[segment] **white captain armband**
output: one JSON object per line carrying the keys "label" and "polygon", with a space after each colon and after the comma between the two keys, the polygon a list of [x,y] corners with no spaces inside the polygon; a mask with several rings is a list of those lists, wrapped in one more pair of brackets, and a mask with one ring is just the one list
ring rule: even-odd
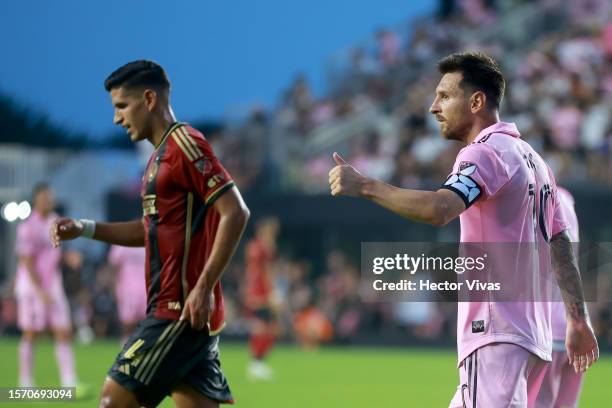
{"label": "white captain armband", "polygon": [[469,208],[482,194],[482,189],[470,176],[476,169],[476,165],[472,164],[469,166],[462,169],[457,173],[450,175],[447,180],[441,188],[453,191],[461,197],[465,204],[466,208]]}

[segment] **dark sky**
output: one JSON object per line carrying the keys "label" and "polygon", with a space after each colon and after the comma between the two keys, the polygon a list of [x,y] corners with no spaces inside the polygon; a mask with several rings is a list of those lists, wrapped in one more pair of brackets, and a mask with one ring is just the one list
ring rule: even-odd
{"label": "dark sky", "polygon": [[380,27],[396,26],[417,16],[430,13],[436,3],[432,0],[417,2],[403,0],[313,0],[203,1],[120,0],[89,1],[73,0],[20,0],[4,2],[0,16],[1,59],[0,66],[0,90],[16,98],[18,102],[48,115],[55,121],[75,130],[85,131],[93,135],[103,135],[112,129],[112,109],[102,83],[106,75],[125,62],[140,58],[154,59],[165,67],[173,83],[173,104],[178,117],[184,120],[207,118],[219,119],[236,112],[244,112],[256,102],[272,107],[298,71],[306,73],[318,94],[325,88],[324,66],[328,57],[368,38]]}

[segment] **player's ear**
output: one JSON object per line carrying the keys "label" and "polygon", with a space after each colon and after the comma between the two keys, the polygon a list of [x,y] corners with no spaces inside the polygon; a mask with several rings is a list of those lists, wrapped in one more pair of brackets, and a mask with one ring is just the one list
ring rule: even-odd
{"label": "player's ear", "polygon": [[159,97],[156,91],[152,89],[145,89],[143,96],[145,103],[145,105],[149,111],[153,111],[153,110],[158,103],[158,99]]}
{"label": "player's ear", "polygon": [[485,108],[486,102],[486,95],[484,92],[480,91],[476,91],[471,95],[470,100],[470,109],[472,113],[476,113]]}

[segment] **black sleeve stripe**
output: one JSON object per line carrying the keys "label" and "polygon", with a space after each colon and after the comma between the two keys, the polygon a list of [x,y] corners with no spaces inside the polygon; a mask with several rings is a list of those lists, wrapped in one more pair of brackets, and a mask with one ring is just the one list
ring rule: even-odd
{"label": "black sleeve stripe", "polygon": [[470,203],[465,195],[461,191],[454,187],[448,185],[444,185],[439,188],[441,189],[446,189],[455,192],[463,201],[465,205],[466,209],[470,207],[472,203]]}
{"label": "black sleeve stripe", "polygon": [[210,195],[206,201],[206,205],[208,206],[212,206],[217,199],[234,186],[234,182],[232,181],[227,182],[224,186],[219,188],[214,192]]}

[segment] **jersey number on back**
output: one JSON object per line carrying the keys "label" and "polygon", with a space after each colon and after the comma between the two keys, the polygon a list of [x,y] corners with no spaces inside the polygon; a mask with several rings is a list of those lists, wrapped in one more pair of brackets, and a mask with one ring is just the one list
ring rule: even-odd
{"label": "jersey number on back", "polygon": [[[551,194],[551,186],[547,183],[542,186],[539,192],[539,210],[537,207],[535,184],[531,183],[528,186],[528,194],[533,197],[533,210],[534,240],[537,233],[537,228],[538,224],[544,240],[549,243],[549,238],[547,233],[545,216],[546,212],[546,206],[548,202],[548,199]],[[535,179],[536,173],[536,166],[533,160],[533,156],[530,152],[529,154],[523,154],[523,158],[526,160],[528,167],[533,171]]]}

